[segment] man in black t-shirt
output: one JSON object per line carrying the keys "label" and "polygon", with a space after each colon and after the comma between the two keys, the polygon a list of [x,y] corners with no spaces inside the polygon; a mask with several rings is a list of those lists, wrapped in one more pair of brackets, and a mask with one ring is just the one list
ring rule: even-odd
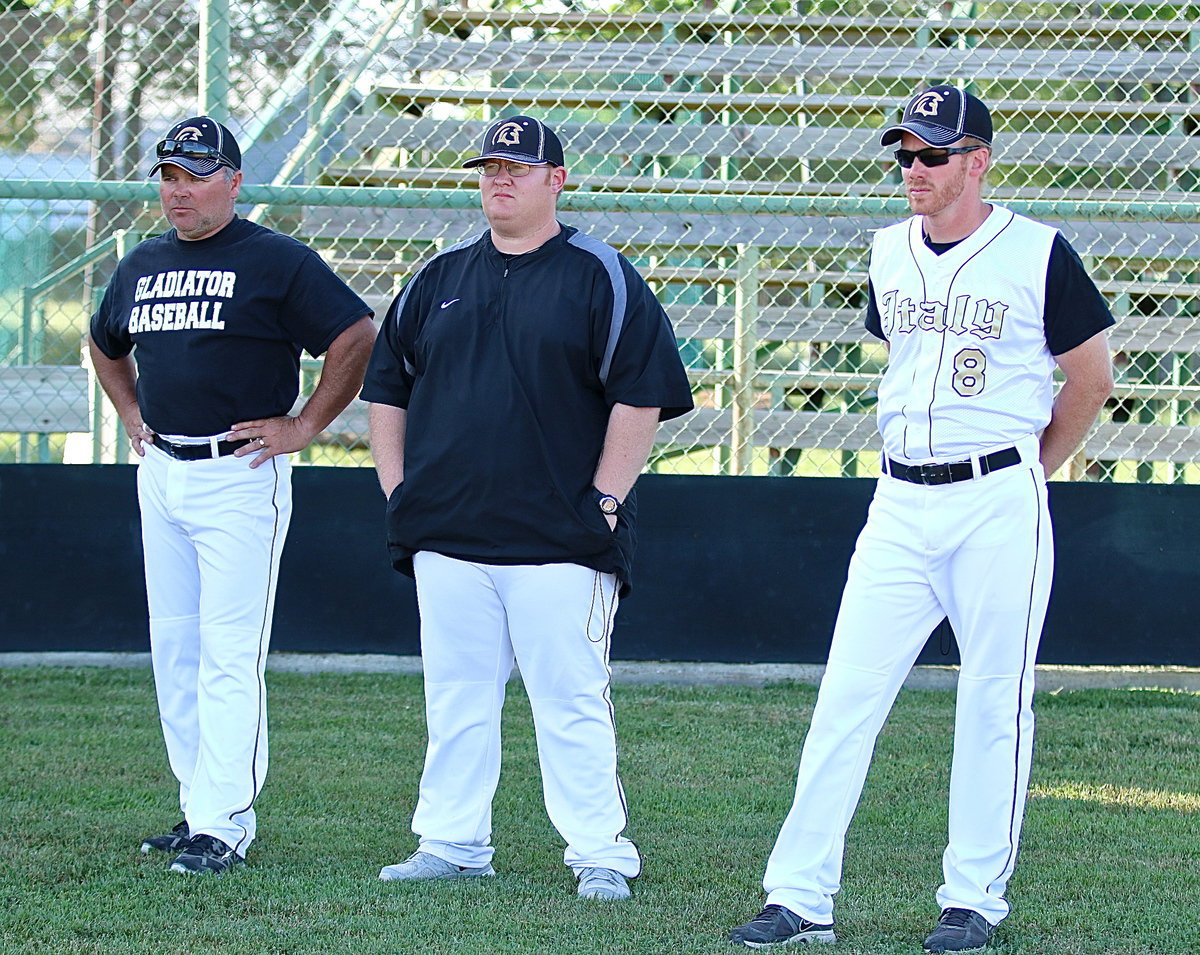
{"label": "man in black t-shirt", "polygon": [[[289,453],[301,450],[354,398],[375,339],[370,310],[313,251],[295,240],[235,216],[234,206],[242,181],[240,148],[229,130],[208,116],[178,122],[155,148],[161,203],[172,230],[141,243],[119,263],[90,326],[89,348],[98,379],[118,411],[139,460],[138,481],[154,675],[167,754],[179,786],[183,819],[167,834],[145,839],[141,850],[170,852],[173,872],[217,875],[242,862],[257,830],[253,805],[267,772],[267,727],[264,676],[280,557],[291,514]],[[296,415],[290,414],[298,394],[300,350],[325,357],[319,385]]]}
{"label": "man in black t-shirt", "polygon": [[421,842],[409,859],[381,870],[384,881],[492,876],[491,803],[500,775],[500,711],[514,661],[518,665],[532,704],[548,814],[567,844],[564,857],[584,898],[623,899],[642,864],[636,846],[622,835],[628,821],[617,765],[607,654],[619,596],[629,591],[636,511],[633,484],[647,460],[659,421],[691,410],[690,388],[666,314],[632,265],[609,246],[556,221],[556,202],[566,178],[562,146],[553,131],[533,117],[499,119],[486,130],[480,154],[464,164],[479,169],[481,201],[490,230],[434,256],[411,280],[388,311],[362,393],[371,404],[372,447],[387,506],[387,541],[396,568],[416,575],[430,741],[412,825]]}

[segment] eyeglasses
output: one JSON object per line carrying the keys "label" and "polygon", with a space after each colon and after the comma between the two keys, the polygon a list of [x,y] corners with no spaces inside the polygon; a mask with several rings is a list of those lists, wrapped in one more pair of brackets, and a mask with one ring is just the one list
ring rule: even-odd
{"label": "eyeglasses", "polygon": [[978,145],[971,146],[946,148],[930,148],[914,151],[903,149],[897,149],[894,153],[895,159],[901,167],[907,169],[913,166],[914,160],[919,159],[925,167],[932,168],[946,165],[952,155],[964,154],[986,147]]}
{"label": "eyeglasses", "polygon": [[205,159],[216,160],[221,163],[234,167],[233,163],[218,150],[214,147],[195,141],[181,141],[168,139],[159,142],[156,146],[156,154],[158,158],[177,157],[200,160]]}
{"label": "eyeglasses", "polygon": [[520,178],[526,176],[533,170],[533,166],[520,163],[496,161],[488,161],[483,163],[478,167],[480,175],[489,178],[495,177],[503,171],[512,178]]}

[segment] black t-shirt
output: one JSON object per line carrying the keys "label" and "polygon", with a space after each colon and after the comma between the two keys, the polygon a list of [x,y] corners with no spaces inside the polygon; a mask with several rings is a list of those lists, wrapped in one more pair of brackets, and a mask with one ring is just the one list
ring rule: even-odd
{"label": "black t-shirt", "polygon": [[142,242],[120,262],[91,321],[91,333],[99,349],[110,359],[122,358],[136,348],[138,401],[145,423],[159,434],[199,436],[220,434],[239,421],[289,414],[298,396],[300,351],[319,357],[345,328],[371,313],[366,303],[341,281],[315,252],[294,239],[237,217],[216,235],[193,241],[180,240],[174,230]]}
{"label": "black t-shirt", "polygon": [[407,409],[403,483],[389,502],[389,544],[396,568],[409,572],[411,554],[422,549],[480,562],[505,564],[571,562],[618,574],[627,586],[635,501],[631,493],[613,534],[592,498],[592,483],[613,404],[660,408],[662,420],[692,409],[690,388],[670,324],[660,304],[629,262],[605,244],[567,227],[537,250],[515,257],[499,254],[487,233],[440,253],[423,267],[393,303],[380,331],[361,394],[365,400]]}
{"label": "black t-shirt", "polygon": [[[1062,234],[1058,232],[1053,241],[1047,270],[1045,308],[1043,319],[1048,350],[1055,356],[1064,354],[1115,323],[1107,304],[1091,279],[1077,253]],[[880,339],[885,339],[873,287],[869,285],[868,305],[865,323],[867,330]],[[926,245],[939,256],[959,243],[936,243],[926,240]]]}

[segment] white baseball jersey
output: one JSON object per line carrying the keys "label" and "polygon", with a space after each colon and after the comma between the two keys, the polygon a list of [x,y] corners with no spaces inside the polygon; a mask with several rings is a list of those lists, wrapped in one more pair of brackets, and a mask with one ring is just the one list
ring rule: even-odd
{"label": "white baseball jersey", "polygon": [[943,883],[936,892],[938,908],[968,908],[995,925],[1010,912],[1005,893],[1016,859],[1032,757],[1034,666],[1053,576],[1053,538],[1038,436],[1051,418],[1053,357],[1072,350],[1112,323],[1106,307],[1068,242],[1055,230],[994,206],[984,224],[960,242],[927,247],[920,216],[878,232],[872,250],[867,328],[890,341],[889,364],[879,394],[879,422],[887,456],[906,464],[951,463],[994,451],[1006,452],[997,470],[959,469],[956,481],[923,483],[889,467],[880,479],[849,568],[826,669],[799,766],[795,797],[763,876],[767,899],[820,926],[833,923],[834,897],[840,888],[846,833],[859,799],[878,734],[900,687],[934,627],[945,617],[952,626],[961,656]]}
{"label": "white baseball jersey", "polygon": [[1023,437],[1040,432],[1050,421],[1053,395],[1052,378],[1055,362],[1047,346],[1044,320],[1047,266],[1057,230],[994,205],[988,219],[970,236],[939,256],[925,244],[920,215],[875,233],[869,271],[883,330],[890,344],[889,364],[879,389],[878,422],[887,456],[906,463],[961,460],[980,452],[1011,446]]}

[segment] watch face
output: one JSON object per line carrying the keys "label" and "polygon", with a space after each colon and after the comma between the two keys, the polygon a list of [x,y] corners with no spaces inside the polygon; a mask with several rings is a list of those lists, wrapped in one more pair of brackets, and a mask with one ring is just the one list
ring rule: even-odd
{"label": "watch face", "polygon": [[616,498],[610,495],[604,495],[599,498],[598,503],[602,512],[608,515],[614,514],[618,511],[619,503]]}

